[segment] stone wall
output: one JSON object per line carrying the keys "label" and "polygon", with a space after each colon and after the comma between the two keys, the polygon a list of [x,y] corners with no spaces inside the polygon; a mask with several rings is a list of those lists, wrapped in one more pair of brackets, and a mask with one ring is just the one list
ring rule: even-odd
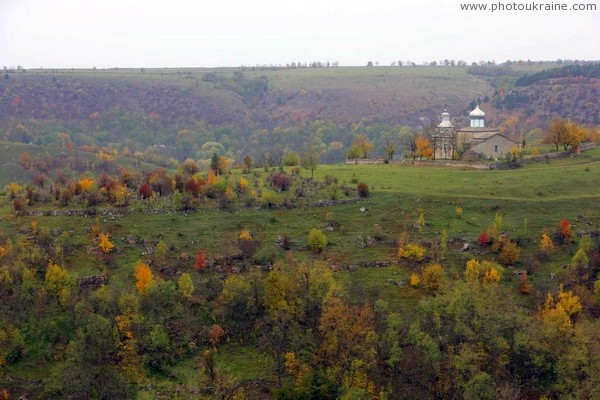
{"label": "stone wall", "polygon": [[[388,163],[392,164],[413,165],[432,166],[475,169],[484,170],[500,169],[508,166],[507,162],[503,161],[494,162],[472,161],[448,160],[420,160],[405,159],[401,160],[393,160]],[[527,163],[545,161],[551,159],[555,159],[569,157],[582,151],[592,149],[596,147],[596,143],[582,143],[577,149],[577,151],[569,150],[542,154],[538,156],[525,158],[518,161],[518,165]],[[377,159],[346,159],[345,164],[350,165],[356,164],[358,165],[381,164],[386,163],[382,157]]]}

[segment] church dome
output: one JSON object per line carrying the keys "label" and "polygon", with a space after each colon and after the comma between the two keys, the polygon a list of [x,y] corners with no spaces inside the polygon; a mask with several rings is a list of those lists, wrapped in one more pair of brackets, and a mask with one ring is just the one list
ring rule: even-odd
{"label": "church dome", "polygon": [[448,110],[443,110],[445,111],[441,114],[442,118],[442,122],[438,125],[438,128],[453,128],[453,126],[450,121],[450,114],[446,111]]}
{"label": "church dome", "polygon": [[470,112],[469,116],[472,117],[485,117],[485,113],[480,109],[478,104],[474,110]]}

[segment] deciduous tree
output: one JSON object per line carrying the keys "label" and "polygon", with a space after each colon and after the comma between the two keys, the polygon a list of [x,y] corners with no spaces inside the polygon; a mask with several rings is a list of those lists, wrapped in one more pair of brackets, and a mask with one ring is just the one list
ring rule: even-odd
{"label": "deciduous tree", "polygon": [[154,283],[154,279],[152,271],[149,266],[141,261],[138,261],[135,266],[135,271],[134,275],[136,279],[136,283],[135,284],[137,289],[140,294],[146,294],[148,290]]}
{"label": "deciduous tree", "polygon": [[99,238],[99,246],[102,252],[105,254],[111,253],[114,249],[115,246],[113,244],[109,239],[109,238],[108,234],[102,233],[100,233]]}

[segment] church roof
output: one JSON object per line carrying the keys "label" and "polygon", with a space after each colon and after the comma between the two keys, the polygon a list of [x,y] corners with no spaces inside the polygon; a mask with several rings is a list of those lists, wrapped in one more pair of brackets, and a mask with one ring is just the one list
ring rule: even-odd
{"label": "church roof", "polygon": [[480,109],[478,104],[474,110],[470,112],[469,116],[472,117],[485,117],[485,113]]}
{"label": "church roof", "polygon": [[445,111],[441,114],[442,118],[442,122],[436,127],[441,128],[453,128],[453,126],[451,122],[450,121],[450,114],[446,111],[448,110],[443,110]]}

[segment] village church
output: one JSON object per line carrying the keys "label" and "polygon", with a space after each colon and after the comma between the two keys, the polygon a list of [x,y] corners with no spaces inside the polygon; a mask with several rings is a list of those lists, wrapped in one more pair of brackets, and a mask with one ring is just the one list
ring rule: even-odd
{"label": "village church", "polygon": [[469,113],[470,127],[457,128],[450,122],[450,114],[445,110],[442,114],[442,121],[437,127],[432,137],[434,159],[460,159],[467,151],[477,153],[488,159],[492,159],[496,160],[504,157],[508,154],[511,147],[518,146],[518,143],[501,134],[498,128],[485,127],[485,114],[477,105],[475,109]]}

